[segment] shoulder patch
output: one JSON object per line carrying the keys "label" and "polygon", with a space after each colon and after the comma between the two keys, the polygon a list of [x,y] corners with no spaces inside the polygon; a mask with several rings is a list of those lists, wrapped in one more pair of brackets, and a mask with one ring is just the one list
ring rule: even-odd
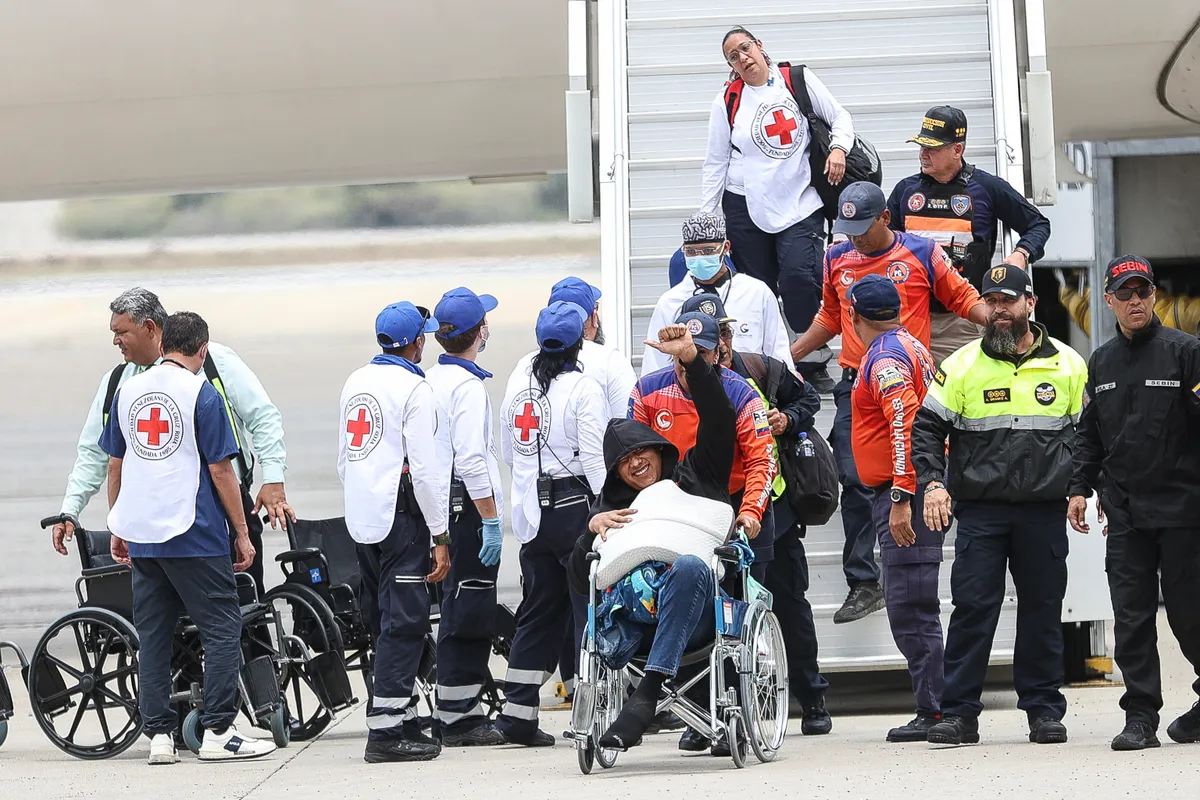
{"label": "shoulder patch", "polygon": [[985,404],[1007,402],[1011,402],[1011,389],[1007,388],[984,389],[983,394],[983,400]]}
{"label": "shoulder patch", "polygon": [[935,368],[933,375],[933,380],[940,386],[945,386],[946,377],[945,373],[939,368]]}
{"label": "shoulder patch", "polygon": [[873,373],[878,386],[880,393],[885,395],[891,392],[901,388],[906,384],[903,376],[898,368],[894,366],[884,366]]}
{"label": "shoulder patch", "polygon": [[761,438],[772,435],[768,419],[767,410],[764,408],[759,408],[753,412],[753,418],[756,434],[756,438]]}

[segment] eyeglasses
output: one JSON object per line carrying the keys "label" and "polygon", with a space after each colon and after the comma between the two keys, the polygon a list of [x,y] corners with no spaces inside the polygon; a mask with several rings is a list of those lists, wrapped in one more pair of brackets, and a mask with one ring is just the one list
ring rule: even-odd
{"label": "eyeglasses", "polygon": [[720,328],[720,338],[723,340],[732,340],[733,336],[732,328],[728,325],[722,325]]}
{"label": "eyeglasses", "polygon": [[1133,287],[1121,287],[1116,289],[1111,292],[1119,301],[1129,301],[1135,293],[1142,299],[1147,299],[1155,292],[1155,287],[1152,283],[1135,288]]}
{"label": "eyeglasses", "polygon": [[707,256],[716,255],[722,252],[725,244],[700,245],[684,245],[682,248],[685,257]]}
{"label": "eyeglasses", "polygon": [[727,63],[732,65],[740,61],[742,56],[750,53],[755,43],[751,40],[742,43],[725,56]]}

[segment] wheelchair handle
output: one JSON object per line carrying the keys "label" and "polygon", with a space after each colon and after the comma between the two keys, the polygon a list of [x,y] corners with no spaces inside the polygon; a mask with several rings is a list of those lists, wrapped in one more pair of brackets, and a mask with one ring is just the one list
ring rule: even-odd
{"label": "wheelchair handle", "polygon": [[78,533],[85,531],[76,517],[70,514],[62,514],[41,519],[40,526],[43,530],[63,523],[70,522]]}
{"label": "wheelchair handle", "polygon": [[587,551],[585,558],[586,562],[593,562],[601,560],[601,554],[595,551]]}
{"label": "wheelchair handle", "polygon": [[738,548],[731,546],[722,546],[714,549],[714,555],[723,561],[733,563],[737,563],[740,559],[740,554]]}

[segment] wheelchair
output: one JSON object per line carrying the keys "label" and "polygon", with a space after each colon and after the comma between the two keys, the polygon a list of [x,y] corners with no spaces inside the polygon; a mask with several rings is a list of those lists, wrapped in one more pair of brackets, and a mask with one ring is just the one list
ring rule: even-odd
{"label": "wheelchair", "polygon": [[[132,570],[111,558],[109,532],[85,530],[72,515],[60,515],[40,521],[43,529],[65,522],[73,523],[83,571],[74,585],[79,607],[54,621],[35,646],[25,675],[32,711],[40,728],[57,748],[84,761],[110,758],[127,750],[143,732],[138,703],[138,636],[133,623]],[[295,661],[280,654],[288,642],[274,609],[258,601],[256,588],[250,576],[238,573],[237,580],[243,625],[242,650],[244,663],[239,678],[240,710],[254,726],[269,729],[277,746],[286,747],[290,739],[287,706],[278,684],[290,669],[300,666],[309,654],[305,651]],[[203,704],[203,649],[197,627],[184,615],[177,625],[171,663],[172,685],[171,703],[176,706],[182,723],[177,735],[190,750],[198,754],[203,732],[200,717]]]}
{"label": "wheelchair", "polygon": [[[671,710],[715,745],[720,737],[726,736],[735,768],[745,768],[748,746],[761,763],[773,760],[784,742],[788,721],[788,671],[782,631],[770,608],[771,596],[763,590],[751,597],[747,569],[741,569],[734,583],[744,601],[722,596],[720,566],[740,564],[737,548],[727,545],[715,549],[709,565],[713,574],[715,641],[682,657],[681,668],[705,666],[686,678],[684,668],[676,678],[666,681],[655,713]],[[590,561],[588,624],[576,687],[570,729],[564,735],[575,743],[580,771],[590,774],[596,761],[604,768],[614,767],[619,751],[599,748],[599,739],[619,715],[630,683],[644,676],[645,656],[637,656],[623,669],[612,669],[603,662],[596,643],[597,578],[601,555],[591,551],[586,558]],[[684,695],[707,676],[709,680],[709,703],[706,709]]]}
{"label": "wheelchair", "polygon": [[[291,637],[305,645],[315,655],[303,668],[289,671],[282,688],[292,700],[293,720],[292,738],[297,741],[309,740],[322,732],[340,712],[358,702],[351,690],[347,673],[360,671],[369,697],[372,690],[374,647],[367,612],[360,604],[361,577],[356,547],[343,518],[292,521],[284,518],[290,549],[276,557],[286,580],[266,593],[264,601],[282,609]],[[436,634],[432,631],[425,638],[415,687],[430,714],[419,717],[423,728],[434,729],[435,689],[437,681]],[[497,631],[492,641],[493,652],[507,659],[515,632],[515,617],[509,609],[497,604]],[[483,703],[489,719],[498,714],[503,704],[501,683],[493,680],[484,690]],[[431,624],[436,626],[440,620],[441,586],[433,584],[431,591]]]}
{"label": "wheelchair", "polygon": [[0,640],[0,746],[5,742],[8,732],[8,720],[13,716],[14,708],[13,696],[10,687],[4,674],[3,651],[7,649],[11,650],[16,657],[21,669],[23,682],[27,680],[29,663],[20,647],[12,642]]}

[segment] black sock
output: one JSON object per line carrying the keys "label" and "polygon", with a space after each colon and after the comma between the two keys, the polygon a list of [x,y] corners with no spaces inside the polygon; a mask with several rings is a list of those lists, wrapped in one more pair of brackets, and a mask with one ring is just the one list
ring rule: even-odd
{"label": "black sock", "polygon": [[623,750],[634,746],[650,726],[654,718],[661,687],[667,676],[662,673],[649,671],[644,676],[636,691],[627,700],[619,716],[600,739],[600,747],[607,749],[614,748]]}

